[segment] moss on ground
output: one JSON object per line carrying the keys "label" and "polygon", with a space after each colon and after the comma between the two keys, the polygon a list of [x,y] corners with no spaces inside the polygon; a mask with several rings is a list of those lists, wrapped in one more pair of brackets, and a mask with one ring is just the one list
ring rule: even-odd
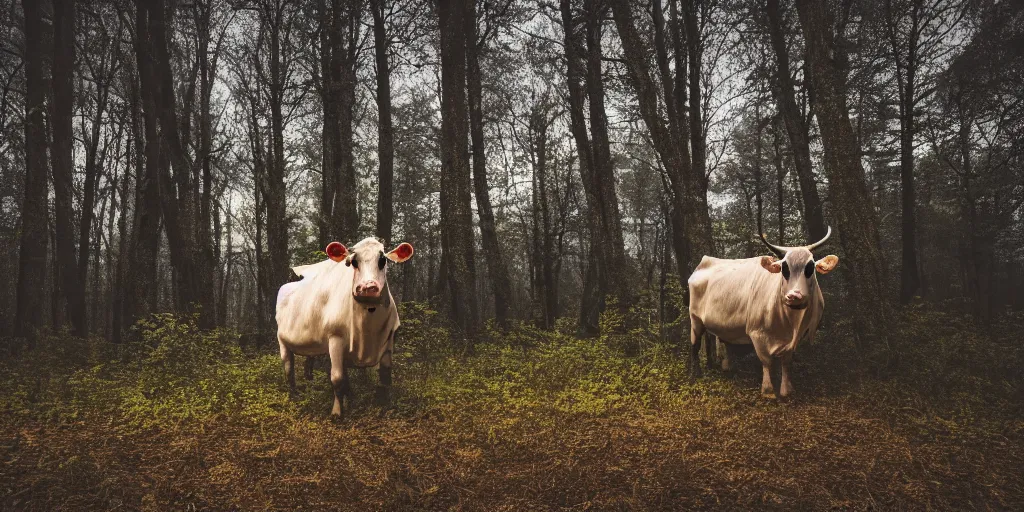
{"label": "moss on ground", "polygon": [[322,369],[289,401],[278,358],[268,347],[247,354],[230,331],[198,331],[190,319],[161,314],[140,325],[135,342],[121,346],[49,335],[34,349],[0,362],[0,504],[10,510],[350,509],[354,510],[743,509],[1024,509],[1024,379],[1023,316],[1011,314],[982,328],[968,318],[924,306],[909,308],[894,325],[889,347],[857,347],[850,324],[838,322],[798,353],[794,381],[800,395],[788,404],[759,398],[760,367],[748,358],[731,377],[717,372],[692,380],[679,343],[662,340],[649,308],[611,309],[601,323],[612,334],[593,341],[521,326],[506,332],[486,331],[470,350],[456,341],[425,304],[403,304],[403,327],[397,348],[393,404],[383,409],[371,405],[374,372],[354,372],[356,400],[347,418],[338,424],[327,419],[332,391]]}

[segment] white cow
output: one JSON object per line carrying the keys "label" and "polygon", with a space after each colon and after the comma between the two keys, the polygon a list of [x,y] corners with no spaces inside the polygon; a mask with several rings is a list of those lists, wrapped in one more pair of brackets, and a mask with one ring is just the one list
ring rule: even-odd
{"label": "white cow", "polygon": [[379,365],[378,401],[386,401],[391,382],[392,355],[395,331],[400,325],[397,309],[387,283],[387,261],[402,263],[413,256],[413,246],[405,242],[386,254],[383,244],[375,238],[365,238],[349,251],[341,243],[333,242],[325,249],[330,259],[314,264],[292,268],[303,280],[286,284],[279,290],[276,312],[281,357],[291,392],[295,392],[294,355],[313,356],[329,354],[331,365],[330,377],[335,397],[331,415],[341,416],[344,398],[350,391],[346,370],[350,367],[369,367]]}
{"label": "white cow", "polygon": [[830,227],[824,238],[816,243],[801,247],[783,247],[772,245],[761,235],[762,240],[781,260],[768,256],[743,259],[721,259],[705,256],[689,278],[692,362],[697,367],[701,336],[707,331],[727,344],[752,344],[763,366],[762,395],[774,396],[770,372],[773,359],[778,357],[783,365],[779,396],[785,398],[793,392],[790,374],[792,356],[801,338],[813,339],[823,313],[824,301],[816,279],[816,273],[827,274],[838,265],[838,257],[831,254],[815,262],[812,251],[826,242],[831,233]]}

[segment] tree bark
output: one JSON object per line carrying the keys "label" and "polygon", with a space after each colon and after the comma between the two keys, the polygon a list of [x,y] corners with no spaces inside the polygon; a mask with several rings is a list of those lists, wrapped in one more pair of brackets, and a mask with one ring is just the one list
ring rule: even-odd
{"label": "tree bark", "polygon": [[161,143],[174,174],[160,172],[160,197],[177,291],[174,304],[179,312],[193,312],[198,305],[199,325],[211,329],[215,324],[215,307],[213,291],[209,285],[213,280],[213,268],[205,258],[204,249],[209,242],[202,235],[209,232],[200,228],[197,184],[193,178],[194,171],[179,130],[183,125],[179,123],[163,1],[155,0],[149,10],[149,32],[156,78],[154,82],[157,92],[157,116],[159,121]]}
{"label": "tree bark", "polygon": [[467,7],[465,19],[466,31],[467,88],[472,150],[472,173],[484,253],[494,296],[495,314],[497,326],[504,328],[508,326],[509,306],[512,300],[511,283],[505,258],[505,254],[499,243],[491,200],[487,173],[483,123],[482,96],[482,87],[479,60],[479,51],[484,42],[479,40],[476,18],[476,0],[465,0]]}
{"label": "tree bark", "polygon": [[377,201],[377,224],[376,235],[387,245],[395,245],[396,240],[392,240],[393,224],[394,141],[392,113],[391,84],[389,54],[390,48],[385,20],[387,0],[370,0],[374,23],[375,56],[376,64],[376,99],[378,110],[378,153],[379,167]]}
{"label": "tree bark", "polygon": [[803,214],[808,231],[807,235],[810,241],[820,240],[825,234],[826,230],[821,201],[814,178],[809,146],[809,128],[794,98],[794,86],[790,71],[788,48],[784,36],[782,15],[778,0],[767,0],[767,11],[771,45],[775,56],[777,79],[777,85],[774,89],[779,110],[782,116],[793,154],[794,166],[799,180],[801,196],[803,197]]}
{"label": "tree bark", "polygon": [[441,214],[442,250],[447,256],[443,270],[447,284],[451,318],[456,326],[470,334],[476,330],[478,319],[475,281],[474,240],[472,225],[470,182],[470,170],[467,158],[467,124],[465,0],[440,0],[438,4],[441,48],[442,115],[441,138],[442,167],[441,172]]}
{"label": "tree bark", "polygon": [[696,266],[702,255],[711,254],[713,248],[709,213],[704,188],[701,184],[703,177],[698,178],[684,152],[685,144],[668,127],[659,112],[659,99],[663,99],[654,83],[648,61],[646,48],[634,21],[630,3],[625,0],[613,0],[611,4],[615,21],[623,47],[629,81],[636,93],[642,117],[651,135],[653,143],[669,179],[672,207],[673,243],[676,255],[678,274],[683,290],[687,289],[686,280],[692,268]]}
{"label": "tree bark", "polygon": [[133,103],[133,132],[136,140],[135,165],[137,175],[134,213],[129,250],[131,261],[125,272],[128,292],[123,299],[123,320],[114,331],[114,341],[119,343],[124,330],[131,326],[136,319],[152,311],[156,304],[157,262],[162,214],[159,195],[159,183],[162,153],[157,133],[158,129],[155,75],[149,30],[148,4],[139,0],[136,4],[135,52],[138,82],[133,84],[131,91]]}
{"label": "tree bark", "polygon": [[585,48],[577,29],[578,22],[573,17],[571,0],[559,0],[564,35],[567,66],[566,72],[570,106],[570,125],[579,158],[579,170],[586,198],[587,225],[589,233],[589,246],[587,252],[587,263],[584,275],[577,335],[581,337],[593,337],[599,334],[599,316],[604,304],[604,276],[606,267],[605,252],[601,247],[603,240],[598,192],[594,186],[594,157],[587,129],[584,110],[585,92],[583,85],[583,59]]}
{"label": "tree bark", "polygon": [[869,339],[882,333],[883,321],[888,310],[889,294],[885,282],[888,272],[881,254],[878,221],[868,190],[859,149],[848,112],[846,89],[846,57],[841,43],[836,41],[829,14],[824,4],[815,0],[797,0],[799,19],[805,35],[809,75],[816,94],[816,115],[821,132],[825,155],[825,168],[827,175],[841,242],[846,257],[844,266],[849,274],[859,318]]}
{"label": "tree bark", "polygon": [[[920,286],[920,278],[917,252],[914,169],[914,141],[916,126],[915,110],[917,102],[917,77],[921,5],[919,1],[912,1],[910,7],[910,29],[907,35],[906,49],[900,47],[896,20],[890,19],[889,26],[900,111],[900,165],[901,187],[901,265],[900,300],[903,305],[909,303],[916,294]],[[890,17],[898,16],[891,9],[891,4],[887,3]]]}
{"label": "tree bark", "polygon": [[49,210],[48,205],[48,168],[46,160],[46,132],[44,111],[46,98],[44,68],[44,41],[41,2],[35,0],[22,0],[25,22],[25,72],[26,76],[25,165],[25,196],[21,211],[21,230],[19,260],[19,270],[16,299],[17,307],[14,333],[15,337],[33,338],[44,324],[44,285],[46,278]]}
{"label": "tree bark", "polygon": [[61,71],[53,73],[52,81],[53,91],[52,122],[53,146],[51,150],[55,205],[57,258],[59,262],[62,290],[66,300],[68,317],[72,325],[72,335],[84,337],[88,334],[84,284],[77,265],[73,229],[73,173],[74,169],[72,116],[74,104],[73,72],[75,57],[75,0],[54,0],[54,52],[53,69]]}
{"label": "tree bark", "polygon": [[331,0],[326,27],[327,39],[321,41],[324,52],[322,67],[323,71],[324,143],[324,154],[322,207],[327,209],[323,216],[324,224],[321,243],[325,244],[333,240],[341,240],[345,243],[355,243],[359,228],[356,176],[353,149],[354,109],[358,84],[356,75],[361,25],[359,20],[362,7],[361,2],[342,0]]}

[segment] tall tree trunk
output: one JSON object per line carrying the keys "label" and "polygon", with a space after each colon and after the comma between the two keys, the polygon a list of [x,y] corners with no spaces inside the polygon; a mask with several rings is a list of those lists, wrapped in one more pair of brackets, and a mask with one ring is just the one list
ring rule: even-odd
{"label": "tall tree trunk", "polygon": [[557,312],[557,286],[554,265],[557,257],[554,250],[554,237],[552,231],[547,178],[548,169],[547,146],[549,120],[546,112],[540,110],[534,120],[535,126],[533,131],[536,158],[535,169],[540,216],[541,252],[541,262],[540,275],[542,284],[543,310],[543,325],[546,330],[554,328]]}
{"label": "tall tree trunk", "polygon": [[394,139],[392,115],[391,82],[389,56],[390,49],[385,20],[387,0],[371,0],[371,10],[373,14],[376,68],[376,98],[378,110],[378,152],[379,168],[377,202],[377,223],[376,236],[388,244],[394,245],[396,241],[392,240],[393,224]]}
{"label": "tall tree trunk", "polygon": [[868,190],[859,149],[848,112],[846,89],[846,58],[841,42],[836,42],[829,13],[824,4],[815,0],[797,0],[799,19],[805,35],[809,75],[816,95],[816,111],[825,153],[825,166],[841,241],[846,257],[844,268],[848,270],[860,321],[868,338],[882,334],[883,321],[888,310],[889,291],[884,283],[888,274],[881,254],[878,221]]}
{"label": "tall tree trunk", "polygon": [[623,47],[629,79],[638,99],[641,115],[651,135],[655,147],[669,180],[669,190],[671,190],[673,243],[676,254],[678,274],[683,290],[687,289],[686,280],[702,255],[712,253],[711,227],[704,188],[698,180],[684,151],[685,146],[666,124],[659,112],[659,94],[652,77],[647,55],[646,45],[642,39],[634,21],[630,3],[625,0],[613,0],[611,4],[615,21]]}
{"label": "tall tree trunk", "polygon": [[783,162],[783,156],[780,138],[779,116],[774,116],[772,133],[773,147],[773,162],[775,167],[776,173],[777,219],[778,232],[776,240],[778,245],[786,245],[785,208],[785,181],[787,172]]}
{"label": "tall tree trunk", "polygon": [[203,293],[205,314],[211,325],[219,325],[218,304],[211,284],[215,282],[216,270],[219,263],[215,248],[220,242],[211,235],[211,227],[213,220],[213,191],[212,154],[213,122],[211,113],[212,91],[216,73],[217,54],[210,56],[212,6],[211,1],[201,4],[196,4],[196,27],[198,35],[198,68],[200,83],[199,108],[199,148],[197,157],[200,161],[202,179],[198,226],[198,268],[208,280],[200,286],[207,287],[211,290]]}
{"label": "tall tree trunk", "polygon": [[598,318],[604,303],[603,275],[606,267],[605,252],[602,248],[604,236],[601,226],[600,197],[594,185],[594,156],[586,124],[584,105],[586,99],[583,81],[585,48],[577,27],[579,22],[574,19],[571,0],[560,0],[567,66],[566,72],[570,106],[570,125],[579,158],[580,174],[586,198],[587,227],[590,235],[580,308],[579,326],[577,334],[581,337],[592,337],[599,334]]}
{"label": "tall tree trunk", "polygon": [[340,98],[339,83],[333,73],[335,68],[333,54],[336,39],[340,36],[336,27],[334,7],[328,7],[327,0],[318,0],[318,7],[320,15],[320,32],[319,36],[320,52],[320,85],[319,90],[321,102],[323,122],[321,137],[321,145],[322,153],[320,210],[318,220],[319,242],[324,246],[332,241],[332,222],[337,173],[335,161],[336,145],[335,135],[338,129],[337,104]]}
{"label": "tall tree trunk", "polygon": [[189,159],[182,136],[188,136],[187,125],[179,122],[163,1],[157,1],[149,11],[149,30],[155,68],[160,136],[173,173],[161,172],[160,197],[177,291],[174,304],[178,311],[189,312],[198,304],[199,325],[211,329],[215,324],[215,309],[213,290],[209,285],[213,280],[212,265],[208,264],[205,252],[210,240],[202,240],[205,234],[208,238],[209,231],[200,228],[200,211],[198,185],[194,179],[193,163]]}
{"label": "tall tree trunk", "polygon": [[478,320],[475,279],[474,241],[472,222],[469,164],[467,160],[468,139],[466,81],[466,63],[465,0],[439,0],[439,24],[441,47],[442,116],[441,137],[442,168],[441,177],[441,215],[442,251],[448,255],[442,270],[445,274],[450,300],[450,315],[457,326],[470,334],[476,330]]}
{"label": "tall tree trunk", "polygon": [[286,82],[288,71],[282,57],[282,35],[286,33],[285,25],[291,21],[286,19],[284,10],[274,5],[265,9],[264,16],[264,25],[269,41],[269,82],[267,86],[267,100],[271,113],[271,142],[270,153],[265,170],[266,184],[264,203],[266,210],[266,234],[269,257],[269,270],[266,274],[266,292],[270,293],[287,282],[289,269],[288,244],[288,226],[285,183],[286,163],[284,148],[284,107]]}
{"label": "tall tree trunk", "polygon": [[88,266],[90,254],[91,232],[98,182],[99,169],[102,165],[99,149],[102,132],[103,116],[106,108],[109,91],[109,83],[105,77],[97,77],[96,84],[97,90],[96,111],[92,120],[90,133],[86,141],[85,172],[84,184],[82,196],[82,204],[79,222],[78,257],[78,273],[84,284],[88,278]]}
{"label": "tall tree trunk", "polygon": [[147,5],[143,2],[136,2],[135,50],[138,82],[133,82],[131,90],[133,105],[133,131],[135,142],[136,191],[134,213],[129,248],[131,264],[126,266],[127,296],[123,298],[123,320],[114,331],[113,341],[119,342],[124,330],[133,324],[136,319],[152,311],[156,307],[157,269],[157,255],[159,246],[161,215],[159,192],[159,181],[162,153],[158,137],[155,75],[150,41]]}
{"label": "tall tree trunk", "polygon": [[73,72],[75,57],[75,0],[54,0],[54,52],[53,69],[60,72],[54,72],[52,77],[53,89],[52,121],[53,147],[51,151],[55,204],[57,257],[59,261],[62,289],[67,305],[68,316],[72,326],[72,335],[86,336],[88,332],[84,284],[77,265],[73,229],[73,173],[74,169],[72,116],[74,104]]}
{"label": "tall tree trunk", "polygon": [[775,58],[778,85],[774,88],[779,110],[783,118],[786,131],[789,139],[804,205],[803,214],[808,231],[808,238],[813,241],[820,240],[825,234],[826,230],[821,201],[814,178],[809,146],[808,127],[794,97],[794,87],[789,64],[789,53],[784,36],[782,15],[778,0],[767,0],[767,11],[771,45]]}
{"label": "tall tree trunk", "polygon": [[472,173],[484,253],[494,296],[496,324],[500,327],[507,327],[509,306],[511,302],[511,281],[505,260],[505,254],[499,243],[491,201],[487,174],[484,138],[482,100],[482,87],[479,60],[479,45],[484,43],[479,40],[475,11],[476,0],[465,0],[467,7],[465,20],[467,38],[466,45],[468,102],[472,148]]}
{"label": "tall tree trunk", "polygon": [[916,81],[917,77],[920,24],[920,2],[914,0],[910,7],[911,26],[908,34],[904,60],[904,49],[900,48],[894,26],[890,26],[893,57],[898,93],[900,113],[900,165],[901,187],[901,271],[900,300],[904,305],[910,302],[920,288],[920,280],[916,236],[916,226],[914,168],[914,142],[916,118],[915,114],[917,87]]}
{"label": "tall tree trunk", "polygon": [[36,0],[22,0],[25,22],[25,35],[26,111],[25,132],[26,154],[25,196],[21,212],[21,246],[19,254],[19,270],[16,301],[17,305],[14,335],[18,337],[34,338],[37,332],[44,324],[44,285],[46,278],[49,210],[48,205],[48,181],[47,176],[45,110],[44,41],[41,3]]}
{"label": "tall tree trunk", "polygon": [[330,67],[329,73],[331,90],[337,99],[331,102],[337,122],[331,124],[334,132],[330,134],[332,145],[333,183],[334,187],[331,223],[332,238],[343,240],[347,243],[355,242],[359,227],[357,186],[353,151],[354,109],[358,84],[356,71],[361,24],[360,23],[361,3],[347,0],[331,0],[332,8]]}
{"label": "tall tree trunk", "polygon": [[589,101],[590,127],[592,142],[592,178],[598,200],[597,204],[604,241],[600,245],[606,265],[602,274],[601,290],[603,294],[615,293],[623,304],[630,302],[632,296],[630,262],[625,256],[621,218],[615,186],[616,182],[612,163],[605,105],[605,93],[602,66],[603,57],[602,44],[603,25],[607,9],[605,5],[597,0],[584,0],[587,49],[586,60],[586,85]]}

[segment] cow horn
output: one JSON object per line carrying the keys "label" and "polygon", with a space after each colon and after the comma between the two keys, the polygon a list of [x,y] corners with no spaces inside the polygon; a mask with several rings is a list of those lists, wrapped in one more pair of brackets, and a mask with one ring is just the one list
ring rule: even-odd
{"label": "cow horn", "polygon": [[761,233],[760,237],[762,241],[777,257],[781,258],[785,258],[786,249],[772,244],[768,241],[763,233]]}
{"label": "cow horn", "polygon": [[809,245],[807,247],[808,250],[813,252],[817,248],[823,245],[829,238],[831,234],[831,227],[828,225],[827,232],[823,238],[817,242]]}

